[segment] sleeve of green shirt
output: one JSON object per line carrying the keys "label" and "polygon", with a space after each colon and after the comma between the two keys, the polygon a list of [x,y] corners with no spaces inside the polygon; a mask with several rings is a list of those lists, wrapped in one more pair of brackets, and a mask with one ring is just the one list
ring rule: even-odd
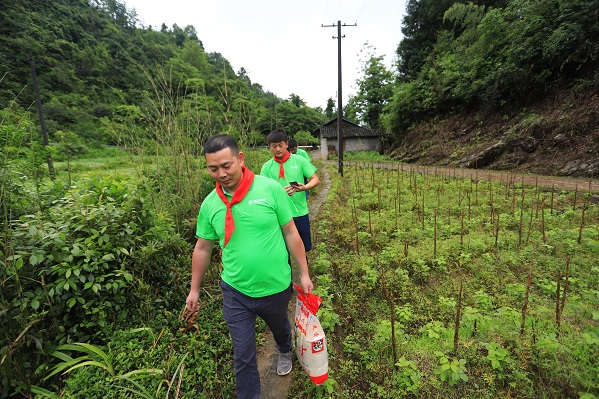
{"label": "sleeve of green shirt", "polygon": [[263,164],[262,169],[261,167],[260,175],[271,178],[275,178],[271,176],[269,172],[270,166],[272,163],[272,159]]}
{"label": "sleeve of green shirt", "polygon": [[312,176],[313,176],[317,169],[313,164],[300,157],[302,161],[301,166],[303,175],[308,179]]}
{"label": "sleeve of green shirt", "polygon": [[298,149],[297,151],[298,155],[300,155],[309,162],[311,163],[312,161],[309,155],[306,151],[302,149]]}
{"label": "sleeve of green shirt", "polygon": [[215,230],[213,225],[209,221],[207,217],[208,212],[209,212],[208,208],[210,208],[209,201],[204,200],[200,209],[197,221],[196,230],[196,236],[208,240],[215,240],[219,239],[219,237]]}

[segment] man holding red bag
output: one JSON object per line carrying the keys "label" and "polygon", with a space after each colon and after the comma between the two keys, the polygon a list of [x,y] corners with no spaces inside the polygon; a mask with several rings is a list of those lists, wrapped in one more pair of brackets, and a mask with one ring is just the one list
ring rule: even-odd
{"label": "man holding red bag", "polygon": [[279,375],[287,375],[292,369],[292,336],[287,311],[292,290],[291,281],[291,271],[287,262],[289,252],[296,261],[300,270],[300,285],[304,293],[311,293],[314,288],[309,276],[304,246],[292,218],[292,205],[288,195],[277,182],[261,176],[257,176],[244,166],[244,154],[240,151],[234,139],[227,135],[218,135],[210,138],[203,147],[209,173],[216,183],[216,188],[203,201],[198,217],[196,231],[198,239],[193,252],[191,288],[186,300],[187,309],[193,312],[199,311],[199,293],[201,283],[209,265],[214,244],[218,239],[222,250],[223,272],[221,286],[223,293],[223,313],[233,342],[237,395],[241,399],[259,399],[260,385],[256,356],[256,316],[262,317],[272,332],[280,354],[277,369]]}

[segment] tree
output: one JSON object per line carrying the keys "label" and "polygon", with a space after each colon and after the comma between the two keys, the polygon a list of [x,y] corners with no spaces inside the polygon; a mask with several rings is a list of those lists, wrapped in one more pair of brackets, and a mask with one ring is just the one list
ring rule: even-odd
{"label": "tree", "polygon": [[351,108],[355,111],[358,120],[373,129],[382,130],[381,116],[387,103],[391,97],[393,92],[393,74],[386,67],[383,63],[383,56],[376,56],[374,48],[367,43],[364,49],[360,52],[364,52],[366,59],[362,60],[362,76],[357,80],[358,88],[357,94],[350,99]]}
{"label": "tree", "polygon": [[298,107],[301,107],[306,105],[305,101],[298,95],[293,93],[291,93],[289,97],[289,101]]}
{"label": "tree", "polygon": [[330,97],[327,101],[327,105],[325,110],[325,114],[327,118],[328,119],[332,119],[337,113],[336,107],[336,103],[334,99]]}

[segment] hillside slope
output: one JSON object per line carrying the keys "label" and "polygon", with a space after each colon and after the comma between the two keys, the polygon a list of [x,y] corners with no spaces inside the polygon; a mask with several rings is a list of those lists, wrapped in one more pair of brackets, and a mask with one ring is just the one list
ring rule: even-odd
{"label": "hillside slope", "polygon": [[557,95],[511,113],[499,114],[495,112],[460,114],[425,122],[410,129],[391,151],[392,156],[401,161],[423,165],[495,169],[555,176],[565,176],[591,178],[599,176],[599,96],[595,87],[582,91],[561,91]]}

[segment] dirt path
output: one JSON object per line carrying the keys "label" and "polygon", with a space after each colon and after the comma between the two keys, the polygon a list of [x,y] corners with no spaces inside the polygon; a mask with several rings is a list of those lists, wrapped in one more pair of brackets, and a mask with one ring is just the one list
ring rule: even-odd
{"label": "dirt path", "polygon": [[[292,382],[293,374],[303,371],[294,356],[294,370],[286,376],[278,376],[276,372],[277,357],[278,353],[276,349],[272,333],[267,329],[262,338],[264,346],[258,348],[258,366],[261,382],[261,394],[260,399],[282,399],[286,398]],[[330,186],[330,178],[326,168],[322,168],[322,174],[320,183],[316,195],[310,195],[309,200],[309,213],[311,221],[316,219],[322,205],[326,199]],[[293,326],[295,311],[295,296],[292,296],[288,310],[289,319]],[[292,281],[299,282],[297,268],[294,264],[292,277]]]}

